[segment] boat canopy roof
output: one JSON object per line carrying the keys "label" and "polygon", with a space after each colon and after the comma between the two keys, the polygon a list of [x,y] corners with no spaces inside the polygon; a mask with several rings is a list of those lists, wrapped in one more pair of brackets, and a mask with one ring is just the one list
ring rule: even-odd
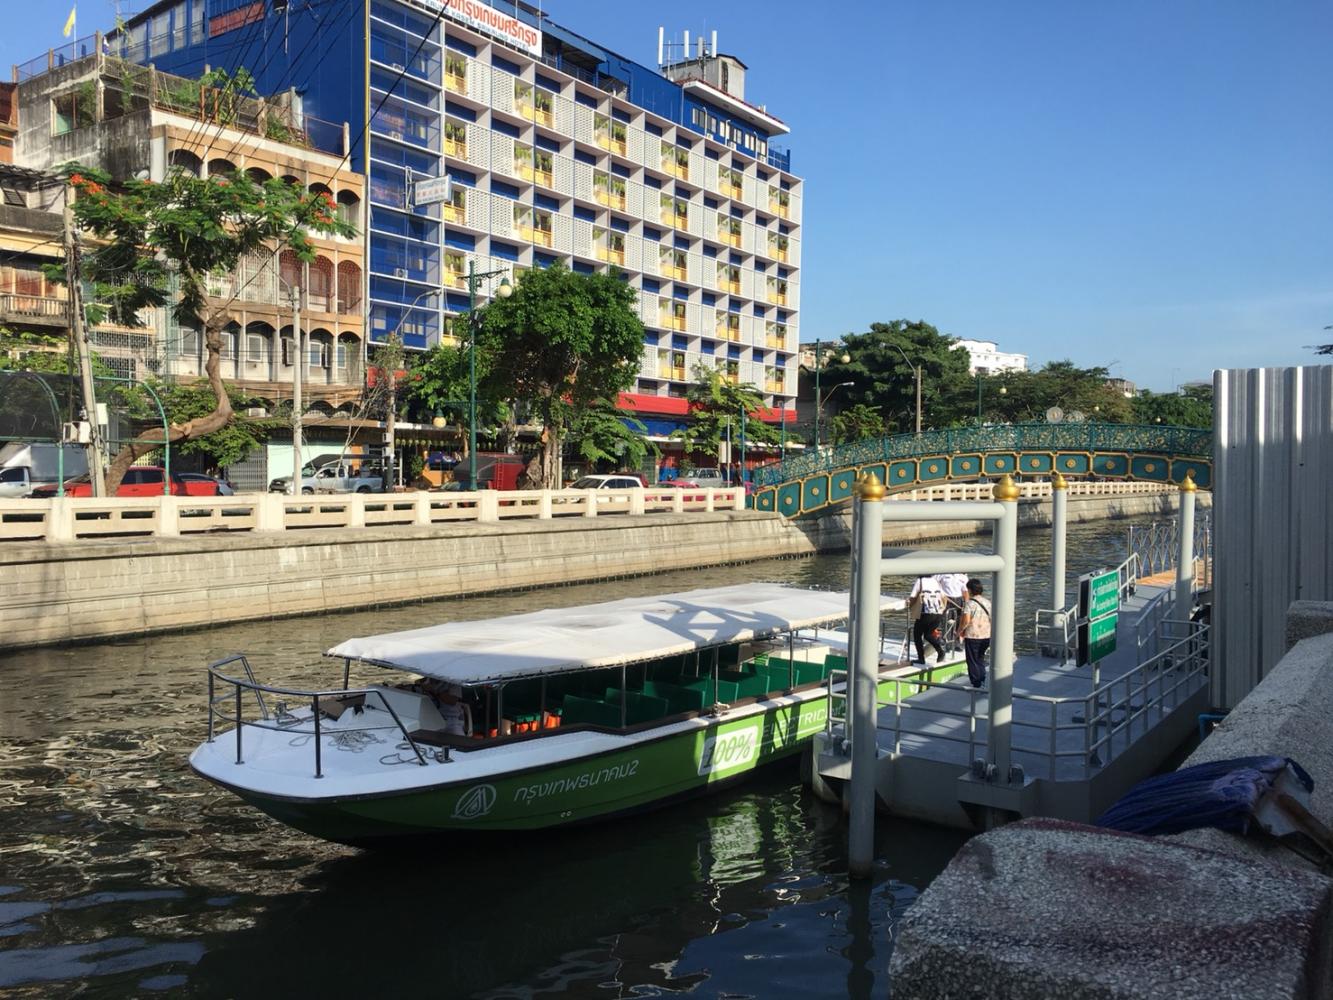
{"label": "boat canopy roof", "polygon": [[[848,617],[849,595],[760,582],[565,608],[557,608],[497,618],[449,623],[407,631],[347,640],[326,652],[330,657],[351,658],[460,685],[471,685],[592,668],[632,664],[838,621]],[[905,607],[903,600],[885,597],[882,606],[887,609]]]}

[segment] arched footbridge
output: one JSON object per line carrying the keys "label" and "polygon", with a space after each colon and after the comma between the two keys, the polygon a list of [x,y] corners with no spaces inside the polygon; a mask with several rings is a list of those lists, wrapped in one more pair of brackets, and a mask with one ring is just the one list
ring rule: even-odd
{"label": "arched footbridge", "polygon": [[1200,489],[1211,489],[1213,436],[1211,430],[1161,425],[1084,423],[1000,425],[905,434],[861,441],[792,458],[754,470],[753,508],[793,516],[813,513],[851,499],[856,478],[866,472],[874,473],[890,493],[953,482],[970,482],[1006,474],[1043,479],[1057,472],[1065,476],[1178,483],[1190,474]]}

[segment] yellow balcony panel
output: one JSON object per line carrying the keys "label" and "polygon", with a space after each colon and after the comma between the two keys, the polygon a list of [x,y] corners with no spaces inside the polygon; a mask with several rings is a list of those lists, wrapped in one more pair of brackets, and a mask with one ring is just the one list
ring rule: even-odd
{"label": "yellow balcony panel", "polygon": [[603,261],[623,266],[625,261],[625,255],[623,250],[617,250],[604,247],[596,247],[596,256]]}
{"label": "yellow balcony panel", "polygon": [[788,251],[780,249],[771,250],[771,255],[778,261],[784,263],[788,262]]}
{"label": "yellow balcony panel", "polygon": [[660,378],[682,381],[686,380],[686,371],[684,367],[674,368],[669,365],[659,365],[658,373]]}
{"label": "yellow balcony panel", "polygon": [[767,381],[765,384],[765,391],[771,393],[781,393],[786,390],[782,381]]}
{"label": "yellow balcony panel", "polygon": [[736,295],[741,294],[741,283],[738,281],[733,281],[729,282],[720,282],[719,285],[720,290]]}
{"label": "yellow balcony panel", "polygon": [[721,235],[721,241],[737,248],[741,248],[742,239],[740,233],[724,231]]}
{"label": "yellow balcony panel", "polygon": [[736,373],[723,373],[722,377],[725,382],[734,385],[738,385],[740,381],[740,376]]}
{"label": "yellow balcony panel", "polygon": [[446,155],[452,156],[457,158],[466,159],[468,154],[467,142],[445,138],[444,148]]}
{"label": "yellow balcony panel", "polygon": [[551,230],[521,225],[519,229],[520,236],[523,240],[543,245],[549,247],[553,245],[553,234]]}
{"label": "yellow balcony panel", "polygon": [[464,288],[466,285],[466,278],[464,274],[459,272],[453,272],[447,270],[443,272],[443,284],[448,287],[457,288]]}
{"label": "yellow balcony panel", "polygon": [[461,224],[464,222],[464,209],[460,206],[446,203],[441,205],[441,210],[442,218],[446,221]]}
{"label": "yellow balcony panel", "polygon": [[659,265],[659,272],[662,276],[678,280],[686,280],[686,268],[682,267],[675,267],[669,264],[664,263]]}
{"label": "yellow balcony panel", "polygon": [[736,184],[734,185],[728,185],[724,186],[722,193],[734,200],[741,200],[743,196],[743,189],[741,185]]}
{"label": "yellow balcony panel", "polygon": [[445,77],[445,88],[451,91],[465,94],[467,91],[467,82],[466,75],[446,72]]}

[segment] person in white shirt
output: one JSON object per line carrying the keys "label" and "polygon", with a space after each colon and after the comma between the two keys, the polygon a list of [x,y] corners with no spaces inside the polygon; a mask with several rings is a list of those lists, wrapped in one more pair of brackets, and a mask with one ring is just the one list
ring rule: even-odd
{"label": "person in white shirt", "polygon": [[[947,599],[946,606],[944,635],[952,638],[952,651],[961,650],[961,631],[958,625],[960,613],[967,596],[966,586],[968,578],[966,574],[956,573],[937,574],[936,578]],[[946,627],[953,623],[953,628]]]}
{"label": "person in white shirt", "polygon": [[919,611],[913,627],[913,637],[918,663],[925,664],[924,642],[928,641],[937,653],[937,663],[944,663],[945,653],[940,641],[941,626],[946,605],[946,597],[937,579],[931,575],[917,578],[910,595],[911,600],[919,600]]}

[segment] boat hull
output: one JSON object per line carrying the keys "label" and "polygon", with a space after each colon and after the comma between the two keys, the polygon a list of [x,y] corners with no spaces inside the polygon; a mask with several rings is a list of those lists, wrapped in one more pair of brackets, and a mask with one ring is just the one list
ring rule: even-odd
{"label": "boat hull", "polygon": [[[827,723],[828,698],[821,688],[791,698],[735,709],[702,726],[662,734],[599,753],[481,779],[446,781],[412,789],[356,796],[307,798],[270,795],[226,783],[214,774],[200,773],[284,824],[320,838],[356,846],[374,846],[407,838],[480,835],[541,830],[596,822],[717,791],[741,781],[760,768],[798,754]],[[880,698],[906,697],[913,690],[907,677],[880,683]],[[938,681],[963,669],[956,663],[929,672]]]}

